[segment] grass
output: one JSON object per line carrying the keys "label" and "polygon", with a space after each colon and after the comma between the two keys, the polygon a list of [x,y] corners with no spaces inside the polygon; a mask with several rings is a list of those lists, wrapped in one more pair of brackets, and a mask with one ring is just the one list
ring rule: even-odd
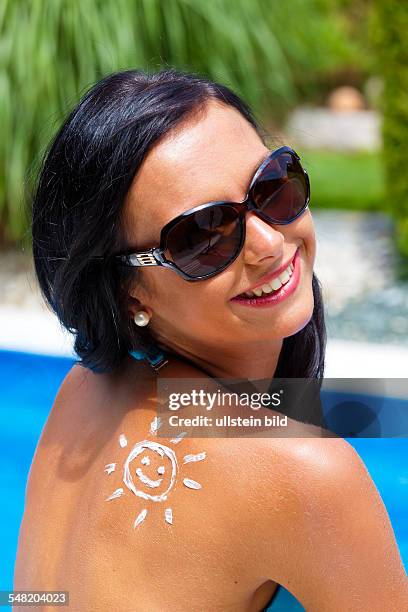
{"label": "grass", "polygon": [[374,211],[384,210],[385,189],[384,184],[384,176],[380,153],[363,152],[353,153],[322,151],[304,151],[300,152],[303,164],[309,175],[311,186],[311,206],[320,208]]}

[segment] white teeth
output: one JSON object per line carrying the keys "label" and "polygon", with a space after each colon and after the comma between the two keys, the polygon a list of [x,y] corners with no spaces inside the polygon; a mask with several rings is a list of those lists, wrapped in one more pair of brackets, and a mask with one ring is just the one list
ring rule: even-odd
{"label": "white teeth", "polygon": [[282,286],[282,282],[281,282],[279,277],[278,277],[274,279],[270,283],[273,290],[277,290]]}
{"label": "white teeth", "polygon": [[293,273],[294,267],[292,263],[291,263],[284,272],[270,282],[265,284],[260,287],[244,293],[248,297],[252,297],[256,296],[259,297],[264,294],[268,294],[281,288],[281,286],[288,282]]}
{"label": "white teeth", "polygon": [[286,269],[279,277],[279,278],[282,284],[286,283],[289,279],[290,278],[290,274],[289,274]]}

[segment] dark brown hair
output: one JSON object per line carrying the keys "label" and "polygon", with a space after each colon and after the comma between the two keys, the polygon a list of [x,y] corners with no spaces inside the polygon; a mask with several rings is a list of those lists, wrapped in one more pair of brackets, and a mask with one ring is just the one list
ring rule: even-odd
{"label": "dark brown hair", "polygon": [[[43,160],[32,208],[32,234],[35,269],[43,295],[64,326],[75,335],[75,349],[82,365],[98,372],[110,371],[119,365],[129,350],[150,351],[155,342],[148,328],[137,328],[128,314],[127,299],[130,285],[138,280],[138,270],[117,266],[113,254],[127,248],[122,220],[123,205],[132,181],[151,147],[170,130],[204,108],[211,98],[237,109],[257,131],[264,141],[264,135],[249,107],[229,88],[194,74],[166,69],[153,74],[132,70],[112,74],[97,83],[87,92],[59,130]],[[284,341],[275,377],[323,377],[325,344],[326,339],[321,289],[317,278],[313,274],[314,311],[311,319],[304,329]]]}

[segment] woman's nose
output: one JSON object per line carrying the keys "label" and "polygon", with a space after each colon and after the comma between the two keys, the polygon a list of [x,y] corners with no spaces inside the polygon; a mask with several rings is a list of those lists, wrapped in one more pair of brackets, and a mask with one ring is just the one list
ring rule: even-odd
{"label": "woman's nose", "polygon": [[246,263],[255,264],[267,257],[278,257],[283,254],[284,236],[279,230],[279,225],[274,226],[260,218],[254,211],[248,211],[245,216],[246,228],[246,234],[243,252]]}

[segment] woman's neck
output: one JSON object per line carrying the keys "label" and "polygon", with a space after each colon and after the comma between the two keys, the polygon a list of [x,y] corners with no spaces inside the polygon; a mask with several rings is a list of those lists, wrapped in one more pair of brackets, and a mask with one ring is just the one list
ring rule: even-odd
{"label": "woman's neck", "polygon": [[270,380],[274,377],[283,343],[282,339],[272,343],[271,341],[233,348],[214,348],[202,347],[193,350],[180,346],[167,346],[161,342],[163,350],[172,352],[198,367],[205,373],[214,378],[227,379]]}

